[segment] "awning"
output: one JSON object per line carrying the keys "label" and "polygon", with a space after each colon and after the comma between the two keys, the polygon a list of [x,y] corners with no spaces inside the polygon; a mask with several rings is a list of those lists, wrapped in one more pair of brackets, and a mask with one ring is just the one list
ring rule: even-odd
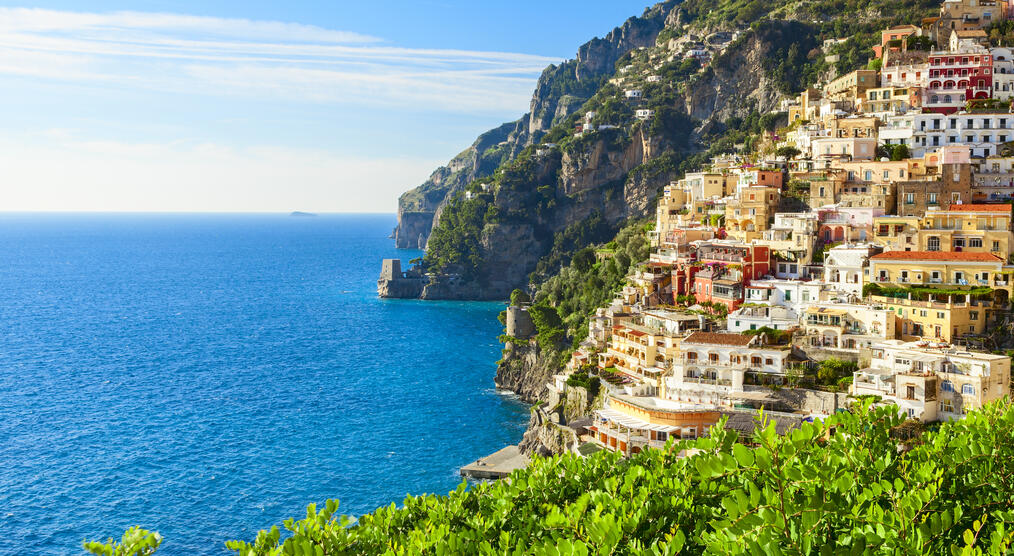
{"label": "awning", "polygon": [[600,409],[595,412],[602,418],[628,428],[642,430],[649,430],[659,432],[673,432],[679,430],[679,427],[649,423],[617,411],[609,409]]}

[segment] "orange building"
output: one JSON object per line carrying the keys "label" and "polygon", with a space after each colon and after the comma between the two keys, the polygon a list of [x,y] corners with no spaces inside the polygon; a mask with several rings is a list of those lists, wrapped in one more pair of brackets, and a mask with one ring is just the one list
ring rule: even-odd
{"label": "orange building", "polygon": [[610,398],[607,408],[596,411],[595,423],[588,428],[593,434],[595,441],[607,449],[629,455],[636,454],[647,448],[663,448],[669,439],[692,439],[707,435],[711,427],[718,422],[721,413],[716,407],[686,404],[655,398],[618,395]]}

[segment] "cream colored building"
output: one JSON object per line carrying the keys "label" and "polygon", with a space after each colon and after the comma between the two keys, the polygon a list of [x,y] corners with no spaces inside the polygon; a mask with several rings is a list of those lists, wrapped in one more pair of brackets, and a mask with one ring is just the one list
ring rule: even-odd
{"label": "cream colored building", "polygon": [[942,421],[961,418],[968,412],[1010,395],[1010,358],[1005,356],[965,351],[923,342],[905,342],[894,340],[873,345],[870,366],[855,373],[851,393],[856,396],[863,395],[881,396],[883,402],[896,405],[904,416],[926,422]]}

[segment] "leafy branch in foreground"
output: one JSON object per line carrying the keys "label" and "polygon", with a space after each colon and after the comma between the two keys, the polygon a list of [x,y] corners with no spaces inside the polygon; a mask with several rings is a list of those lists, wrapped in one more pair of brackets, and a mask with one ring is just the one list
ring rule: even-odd
{"label": "leafy branch in foreground", "polygon": [[706,439],[671,443],[668,450],[649,450],[627,460],[607,451],[584,458],[570,455],[534,460],[528,469],[514,473],[509,480],[467,489],[464,484],[447,496],[424,495],[406,498],[403,507],[388,506],[354,521],[337,513],[338,503],[330,500],[322,510],[310,505],[305,519],[285,522],[289,536],[283,541],[278,528],[260,532],[254,542],[230,541],[226,546],[240,556],[410,553],[555,554],[861,554],[1005,554],[1011,552],[1014,518],[1014,412],[1007,400],[970,413],[965,420],[947,423],[913,440],[898,440],[905,422],[894,407],[870,408],[867,404],[780,436],[770,422],[743,439],[720,423]]}
{"label": "leafy branch in foreground", "polygon": [[89,553],[100,556],[147,556],[155,553],[162,541],[162,537],[156,532],[150,532],[138,526],[134,526],[125,531],[119,543],[110,537],[105,543],[94,541],[83,541],[83,547]]}

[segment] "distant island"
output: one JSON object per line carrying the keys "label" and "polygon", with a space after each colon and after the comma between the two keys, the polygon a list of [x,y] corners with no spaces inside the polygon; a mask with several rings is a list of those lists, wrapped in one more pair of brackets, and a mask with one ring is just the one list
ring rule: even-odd
{"label": "distant island", "polygon": [[317,214],[308,212],[296,211],[290,212],[290,216],[295,217],[313,217],[317,216]]}

